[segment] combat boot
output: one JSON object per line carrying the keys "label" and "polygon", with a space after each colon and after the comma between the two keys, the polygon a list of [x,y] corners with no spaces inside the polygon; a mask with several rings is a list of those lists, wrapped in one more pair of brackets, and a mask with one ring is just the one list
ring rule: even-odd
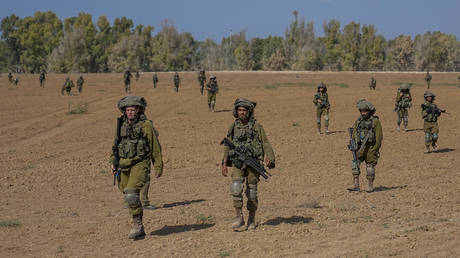
{"label": "combat boot", "polygon": [[325,133],[328,134],[331,132],[329,131],[327,125],[325,128]]}
{"label": "combat boot", "polygon": [[366,191],[367,192],[369,193],[374,191],[373,183],[374,179],[368,179],[368,185]]}
{"label": "combat boot", "polygon": [[359,175],[353,175],[353,185],[348,187],[347,186],[347,190],[352,191],[360,191],[359,182]]}
{"label": "combat boot", "polygon": [[142,214],[137,214],[139,215],[133,215],[132,228],[128,237],[130,239],[136,239],[145,236],[144,225],[143,227],[142,218]]}
{"label": "combat boot", "polygon": [[255,218],[256,211],[249,211],[249,215],[248,220],[247,230],[254,230],[256,229]]}
{"label": "combat boot", "polygon": [[211,112],[212,111],[211,104],[208,104],[209,112]]}
{"label": "combat boot", "polygon": [[432,145],[433,152],[434,151],[435,153],[438,149],[437,150],[437,146],[434,142]]}
{"label": "combat boot", "polygon": [[426,150],[423,152],[426,154],[430,153],[430,146],[428,145],[426,145]]}
{"label": "combat boot", "polygon": [[236,229],[244,225],[244,220],[242,210],[241,208],[235,208],[236,216],[234,222],[232,224],[232,228]]}

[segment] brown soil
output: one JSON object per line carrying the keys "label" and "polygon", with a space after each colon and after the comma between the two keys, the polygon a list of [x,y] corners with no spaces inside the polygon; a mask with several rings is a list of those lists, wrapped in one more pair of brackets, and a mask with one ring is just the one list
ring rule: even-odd
{"label": "brown soil", "polygon": [[[424,154],[424,138],[420,108],[425,90],[424,73],[376,73],[377,91],[370,91],[367,86],[372,73],[301,73],[291,72],[277,73],[215,72],[220,86],[216,113],[209,113],[205,96],[200,96],[196,73],[181,73],[182,84],[178,93],[173,92],[172,73],[160,73],[158,89],[153,89],[151,74],[143,74],[138,82],[133,82],[133,94],[145,96],[148,102],[147,114],[159,130],[165,165],[163,178],[152,179],[150,199],[159,209],[145,212],[145,240],[133,241],[127,239],[130,220],[127,210],[123,208],[122,194],[113,186],[108,162],[118,114],[116,103],[124,94],[121,74],[86,74],[83,95],[59,96],[66,75],[48,75],[45,89],[39,88],[38,75],[19,75],[19,86],[10,85],[5,74],[0,77],[0,193],[0,222],[17,221],[19,225],[11,228],[0,223],[0,257],[75,257],[243,257],[331,257],[342,256],[355,257],[410,256],[449,257],[460,256],[460,163],[459,120],[460,109],[457,73],[433,73],[433,91],[439,106],[452,114],[440,116],[439,153]],[[259,185],[260,208],[257,214],[258,227],[256,231],[233,232],[230,227],[234,214],[229,189],[230,179],[220,176],[220,165],[223,149],[219,144],[233,120],[230,110],[235,97],[246,97],[257,102],[256,117],[263,125],[276,152],[277,168],[271,171],[273,178]],[[375,193],[345,191],[352,180],[350,166],[351,154],[347,149],[348,140],[347,129],[359,115],[354,103],[361,98],[367,98],[375,105],[384,129],[384,141],[376,171]],[[327,84],[331,103],[331,135],[317,135],[312,97],[320,80]],[[399,82],[412,82],[413,107],[410,111],[409,132],[396,132],[396,114],[392,111]],[[88,104],[89,113],[71,115],[67,112],[82,104]],[[361,174],[361,184],[365,183],[365,177]]]}

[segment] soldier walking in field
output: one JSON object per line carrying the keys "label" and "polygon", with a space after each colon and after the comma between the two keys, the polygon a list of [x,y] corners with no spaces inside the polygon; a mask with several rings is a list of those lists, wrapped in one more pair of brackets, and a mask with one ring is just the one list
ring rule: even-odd
{"label": "soldier walking in field", "polygon": [[157,72],[155,72],[153,76],[153,85],[155,89],[157,86],[158,80],[159,82]]}
{"label": "soldier walking in field", "polygon": [[150,177],[150,167],[152,162],[155,169],[155,177],[158,178],[163,174],[163,167],[162,154],[157,132],[153,125],[152,121],[147,119],[145,115],[146,102],[143,97],[131,96],[127,96],[118,101],[118,107],[123,115],[118,120],[115,140],[111,157],[112,165],[112,171],[118,184],[119,190],[123,193],[125,201],[128,205],[129,212],[132,217],[132,228],[128,236],[131,239],[136,239],[145,236],[143,221],[143,209],[140,196],[140,192],[144,187],[144,194],[148,196],[148,188],[147,183]]}
{"label": "soldier walking in field", "polygon": [[430,89],[430,84],[432,79],[432,75],[428,72],[430,71],[428,69],[425,77],[425,80],[427,84],[427,89]]}
{"label": "soldier walking in field", "polygon": [[408,121],[408,111],[412,106],[412,100],[410,90],[410,85],[408,84],[402,84],[398,90],[397,95],[395,101],[395,106],[394,110],[397,114],[398,115],[397,124],[397,131],[399,131],[401,122],[404,121],[404,130],[407,131]]}
{"label": "soldier walking in field", "polygon": [[131,81],[132,75],[129,70],[126,70],[124,74],[124,78],[125,92],[127,94],[131,94],[131,87],[130,83]]}
{"label": "soldier walking in field", "polygon": [[460,76],[458,77],[459,81],[459,89],[460,87]]}
{"label": "soldier walking in field", "polygon": [[369,88],[372,90],[375,90],[376,88],[376,79],[372,76],[369,84]]}
{"label": "soldier walking in field", "polygon": [[215,110],[216,99],[216,95],[217,95],[219,90],[218,85],[216,80],[216,76],[211,75],[213,76],[210,77],[210,81],[207,83],[206,88],[208,92],[208,103],[209,111],[214,112]]}
{"label": "soldier walking in field", "polygon": [[180,84],[180,78],[178,72],[175,72],[173,79],[174,84],[174,88],[175,92],[178,92]]}
{"label": "soldier walking in field", "polygon": [[136,71],[135,75],[136,81],[138,81],[140,77],[140,75],[139,71]]}
{"label": "soldier walking in field", "polygon": [[200,70],[198,77],[198,80],[200,84],[200,91],[201,95],[203,95],[204,87],[206,80],[205,70],[203,69],[204,70]]}
{"label": "soldier walking in field", "polygon": [[61,88],[61,95],[64,95],[64,91],[67,92],[67,95],[71,95],[71,90],[74,86],[74,84],[72,80],[68,77],[67,77],[65,82]]}
{"label": "soldier walking in field", "polygon": [[421,105],[422,111],[422,117],[424,120],[425,145],[426,147],[425,153],[430,153],[430,144],[434,150],[432,151],[437,151],[437,143],[439,136],[439,132],[438,119],[441,114],[446,112],[445,110],[441,110],[434,102],[435,98],[435,95],[429,91],[426,91],[424,94],[425,103]]}
{"label": "soldier walking in field", "polygon": [[79,94],[81,94],[84,82],[84,79],[82,75],[81,74],[77,81],[77,85]]}
{"label": "soldier walking in field", "polygon": [[10,73],[9,71],[8,76],[9,83],[13,83],[13,76],[11,72]]}
{"label": "soldier walking in field", "polygon": [[374,189],[373,184],[375,177],[375,167],[377,164],[379,156],[379,150],[382,144],[383,136],[382,127],[378,117],[374,115],[376,110],[374,106],[365,99],[362,99],[357,102],[357,107],[360,113],[360,117],[355,122],[353,126],[352,139],[356,144],[350,145],[351,151],[356,152],[356,160],[353,160],[352,165],[353,185],[346,189],[350,191],[360,191],[359,181],[360,169],[360,165],[363,160],[366,164],[366,175],[368,182],[367,192],[372,192]]}
{"label": "soldier walking in field", "polygon": [[39,77],[40,87],[43,88],[45,87],[46,75],[45,76],[46,72],[45,70],[41,70],[43,71],[41,72]]}
{"label": "soldier walking in field", "polygon": [[[275,156],[273,150],[262,126],[254,117],[254,109],[257,104],[246,99],[239,98],[234,101],[233,114],[235,120],[230,127],[227,133],[227,137],[234,145],[245,153],[250,153],[252,157],[263,163],[267,168],[275,168]],[[256,228],[255,217],[258,206],[258,189],[259,175],[255,170],[248,166],[242,164],[234,150],[230,150],[229,146],[225,146],[222,164],[222,175],[228,177],[228,170],[227,166],[232,166],[231,176],[232,180],[230,187],[230,191],[233,197],[233,207],[235,208],[236,216],[235,220],[232,224],[233,229],[237,229],[245,224],[242,211],[243,203],[243,197],[242,195],[245,183],[246,187],[245,194],[247,198],[247,208],[249,211],[249,215],[247,223],[247,229],[251,230]]]}
{"label": "soldier walking in field", "polygon": [[330,104],[328,99],[327,88],[325,84],[321,82],[317,88],[317,92],[314,96],[313,102],[316,107],[316,109],[317,125],[318,133],[321,134],[321,117],[324,116],[325,124],[324,122],[326,135],[329,131],[328,129],[329,123],[329,116]]}

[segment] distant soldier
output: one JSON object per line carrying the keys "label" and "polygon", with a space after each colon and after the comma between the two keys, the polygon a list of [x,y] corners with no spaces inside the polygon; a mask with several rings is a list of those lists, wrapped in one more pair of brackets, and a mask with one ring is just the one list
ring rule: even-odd
{"label": "distant soldier", "polygon": [[427,88],[430,89],[430,83],[432,79],[432,75],[428,72],[430,71],[428,69],[425,77],[425,80],[427,84]]}
{"label": "distant soldier", "polygon": [[324,116],[326,134],[329,133],[328,127],[329,123],[329,114],[330,104],[328,99],[327,88],[325,84],[321,82],[317,88],[317,92],[314,96],[313,103],[315,104],[316,108],[317,125],[318,133],[321,134],[321,117]]}
{"label": "distant soldier", "polygon": [[353,132],[352,137],[355,143],[356,143],[357,161],[353,161],[352,165],[353,185],[346,189],[350,191],[360,191],[359,183],[360,167],[361,162],[365,161],[366,165],[366,175],[368,182],[367,192],[372,192],[374,189],[373,184],[375,177],[375,167],[377,164],[379,156],[379,150],[382,144],[383,136],[382,127],[378,117],[374,115],[376,110],[374,106],[365,99],[362,99],[357,102],[357,107],[360,113],[360,117],[355,122],[353,126]]}
{"label": "distant soldier", "polygon": [[375,90],[376,88],[376,79],[373,77],[372,76],[369,84],[369,88],[372,90]]}
{"label": "distant soldier", "polygon": [[140,77],[140,75],[139,71],[136,71],[135,75],[136,81],[138,81]]}
{"label": "distant soldier", "polygon": [[178,72],[175,72],[173,79],[174,83],[174,89],[177,93],[178,92],[180,84],[180,78]]}
{"label": "distant soldier", "polygon": [[429,91],[424,92],[425,103],[421,105],[422,111],[422,117],[424,120],[425,144],[426,148],[425,153],[429,153],[431,144],[433,151],[437,151],[437,142],[439,135],[439,128],[437,120],[441,113],[447,112],[438,108],[435,103],[434,105],[435,95]]}
{"label": "distant soldier", "polygon": [[13,76],[11,72],[10,73],[9,71],[8,76],[9,83],[13,83]]}
{"label": "distant soldier", "polygon": [[71,95],[71,90],[74,86],[74,84],[72,80],[68,77],[67,76],[66,80],[61,89],[61,95],[64,95],[64,91],[67,92],[67,95]]}
{"label": "distant soldier", "polygon": [[131,88],[130,83],[132,76],[132,75],[129,70],[126,70],[124,74],[125,93],[127,94],[131,94]]}
{"label": "distant soldier", "polygon": [[198,77],[198,80],[200,84],[200,91],[201,95],[203,95],[204,87],[206,80],[205,70],[200,70]]}
{"label": "distant soldier", "polygon": [[401,122],[404,121],[404,130],[407,131],[408,121],[408,111],[412,106],[412,100],[410,90],[410,85],[408,84],[402,84],[398,90],[397,95],[395,101],[395,106],[394,111],[397,112],[398,117],[397,122],[397,131],[399,131]]}
{"label": "distant soldier", "polygon": [[459,81],[459,89],[460,87],[460,76],[458,77]]}
{"label": "distant soldier", "polygon": [[13,80],[13,84],[16,86],[18,86],[19,80],[18,76],[17,78],[16,76]]}
{"label": "distant soldier", "polygon": [[218,85],[216,80],[216,76],[211,75],[213,76],[210,77],[210,81],[207,83],[206,88],[208,92],[208,103],[209,111],[213,112],[215,111],[216,97],[217,94],[219,90]]}
{"label": "distant soldier", "polygon": [[41,72],[39,77],[40,87],[43,88],[45,87],[46,75],[45,77],[46,72],[45,70],[41,70],[43,71]]}
{"label": "distant soldier", "polygon": [[81,74],[77,81],[78,92],[81,93],[82,91],[83,86],[84,82],[84,79],[82,75]]}
{"label": "distant soldier", "polygon": [[159,80],[158,81],[158,76],[156,72],[155,72],[153,76],[153,84],[155,89],[157,85],[157,84]]}

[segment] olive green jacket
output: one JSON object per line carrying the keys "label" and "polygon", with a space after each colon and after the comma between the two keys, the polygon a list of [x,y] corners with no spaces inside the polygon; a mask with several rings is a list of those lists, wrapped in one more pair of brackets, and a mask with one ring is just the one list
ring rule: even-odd
{"label": "olive green jacket", "polygon": [[[381,124],[378,117],[376,116],[371,116],[373,119],[373,128],[375,136],[375,142],[369,150],[370,151],[374,152],[374,151],[378,152],[381,146],[383,139],[383,132]],[[356,120],[353,126],[353,140],[354,138],[357,143],[359,138],[358,131],[358,123],[360,119],[359,119],[357,120]]]}

